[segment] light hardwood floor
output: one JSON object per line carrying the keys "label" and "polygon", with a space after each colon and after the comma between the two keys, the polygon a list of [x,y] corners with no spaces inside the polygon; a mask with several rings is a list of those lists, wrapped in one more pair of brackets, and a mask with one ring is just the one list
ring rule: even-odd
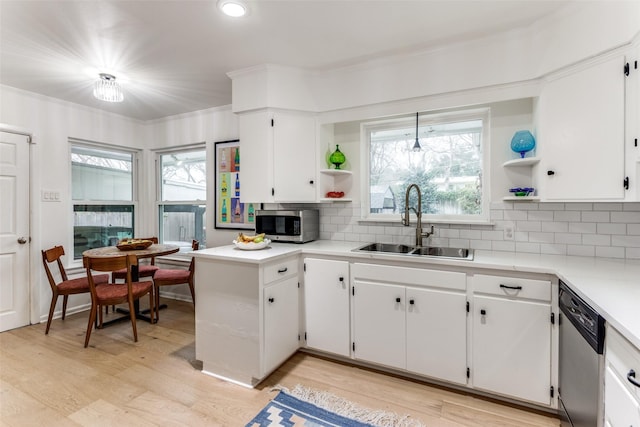
{"label": "light hardwood floor", "polygon": [[45,324],[29,326],[0,334],[0,426],[244,426],[277,393],[271,388],[277,384],[292,388],[297,384],[328,391],[367,407],[411,415],[429,427],[480,426],[558,426],[559,422],[556,417],[503,404],[490,400],[327,360],[299,352],[255,389],[249,389],[215,379],[199,372],[199,362],[195,360],[194,317],[192,304],[176,301],[166,301],[170,307],[162,312],[157,326],[138,321],[139,343],[133,343],[130,323],[126,322],[93,331],[89,348],[83,348],[88,313],[81,313],[53,322],[49,336],[44,335]]}

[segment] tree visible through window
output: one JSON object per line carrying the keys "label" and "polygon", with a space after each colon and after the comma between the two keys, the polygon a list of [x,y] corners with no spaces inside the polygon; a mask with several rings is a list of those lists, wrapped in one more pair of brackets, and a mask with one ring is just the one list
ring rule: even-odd
{"label": "tree visible through window", "polygon": [[[483,205],[483,125],[486,120],[483,114],[472,116],[465,114],[443,116],[421,117],[418,129],[419,151],[414,150],[416,139],[415,120],[407,119],[365,125],[369,147],[369,218],[381,217],[386,214],[397,216],[405,212],[405,191],[412,182],[420,187],[422,195],[422,213],[440,219],[484,218]],[[410,207],[417,207],[417,192],[410,192]]]}

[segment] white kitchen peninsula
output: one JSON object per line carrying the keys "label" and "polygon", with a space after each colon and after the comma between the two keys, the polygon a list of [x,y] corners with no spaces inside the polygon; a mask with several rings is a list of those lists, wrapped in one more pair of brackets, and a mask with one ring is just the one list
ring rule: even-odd
{"label": "white kitchen peninsula", "polygon": [[287,245],[274,245],[263,250],[246,251],[230,246],[206,249],[195,253],[196,331],[196,358],[204,363],[202,372],[246,386],[253,387],[276,368],[298,349],[299,332],[298,281],[299,246]]}
{"label": "white kitchen peninsula", "polygon": [[[203,362],[203,372],[247,386],[255,386],[299,348],[357,364],[376,365],[393,372],[445,383],[477,392],[550,410],[557,409],[557,321],[558,279],[562,280],[605,317],[606,321],[636,348],[640,350],[640,325],[637,314],[640,266],[636,261],[597,258],[484,251],[476,251],[473,261],[353,251],[362,242],[317,241],[301,245],[278,243],[260,251],[244,251],[227,246],[195,252],[196,320],[196,357]],[[368,357],[367,346],[381,344],[361,336],[371,318],[390,316],[372,305],[369,291],[383,287],[393,289],[390,302],[396,310],[404,307],[399,324],[393,331],[401,337],[409,337],[407,313],[419,308],[423,298],[414,295],[428,296],[426,302],[435,302],[434,296],[450,296],[453,303],[446,321],[448,337],[462,340],[453,353],[461,355],[461,363],[452,363],[455,378],[448,375],[447,364],[433,363],[452,351],[441,352],[443,345],[435,345],[426,351],[403,342],[388,350],[408,352],[406,365]],[[531,396],[529,379],[514,384],[508,369],[499,369],[500,375],[486,376],[495,368],[486,362],[494,359],[493,351],[514,340],[492,326],[494,319],[506,325],[517,325],[518,338],[527,329],[530,346],[526,354],[536,366],[537,392]],[[424,371],[409,361],[409,355],[432,359],[428,366],[435,371]],[[425,339],[427,328],[421,327],[421,337],[410,342],[434,343],[435,339]],[[518,289],[514,296],[501,288]],[[334,316],[318,316],[330,309]],[[454,319],[461,321],[454,329]]]}

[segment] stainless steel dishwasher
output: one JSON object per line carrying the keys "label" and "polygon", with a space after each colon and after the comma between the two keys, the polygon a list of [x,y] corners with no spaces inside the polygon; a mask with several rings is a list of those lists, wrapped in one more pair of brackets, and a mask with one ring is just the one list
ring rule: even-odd
{"label": "stainless steel dishwasher", "polygon": [[559,295],[560,318],[559,323],[560,344],[559,349],[559,407],[562,426],[581,427],[601,427],[603,423],[603,383],[604,361],[603,355],[605,331],[604,327],[605,321],[599,314],[564,283],[560,280]]}

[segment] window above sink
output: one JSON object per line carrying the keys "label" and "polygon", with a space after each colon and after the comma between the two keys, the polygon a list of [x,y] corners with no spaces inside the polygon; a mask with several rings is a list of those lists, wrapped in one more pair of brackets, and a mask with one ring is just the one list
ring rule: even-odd
{"label": "window above sink", "polygon": [[[364,140],[362,185],[363,190],[362,219],[377,221],[397,221],[404,210],[404,196],[407,186],[412,183],[419,185],[423,195],[422,211],[424,223],[435,222],[487,222],[489,217],[488,151],[483,148],[488,145],[490,108],[477,109],[443,113],[411,115],[388,120],[363,123],[361,134]],[[416,135],[419,141],[420,150],[415,152]],[[412,206],[417,202],[410,199]]]}

